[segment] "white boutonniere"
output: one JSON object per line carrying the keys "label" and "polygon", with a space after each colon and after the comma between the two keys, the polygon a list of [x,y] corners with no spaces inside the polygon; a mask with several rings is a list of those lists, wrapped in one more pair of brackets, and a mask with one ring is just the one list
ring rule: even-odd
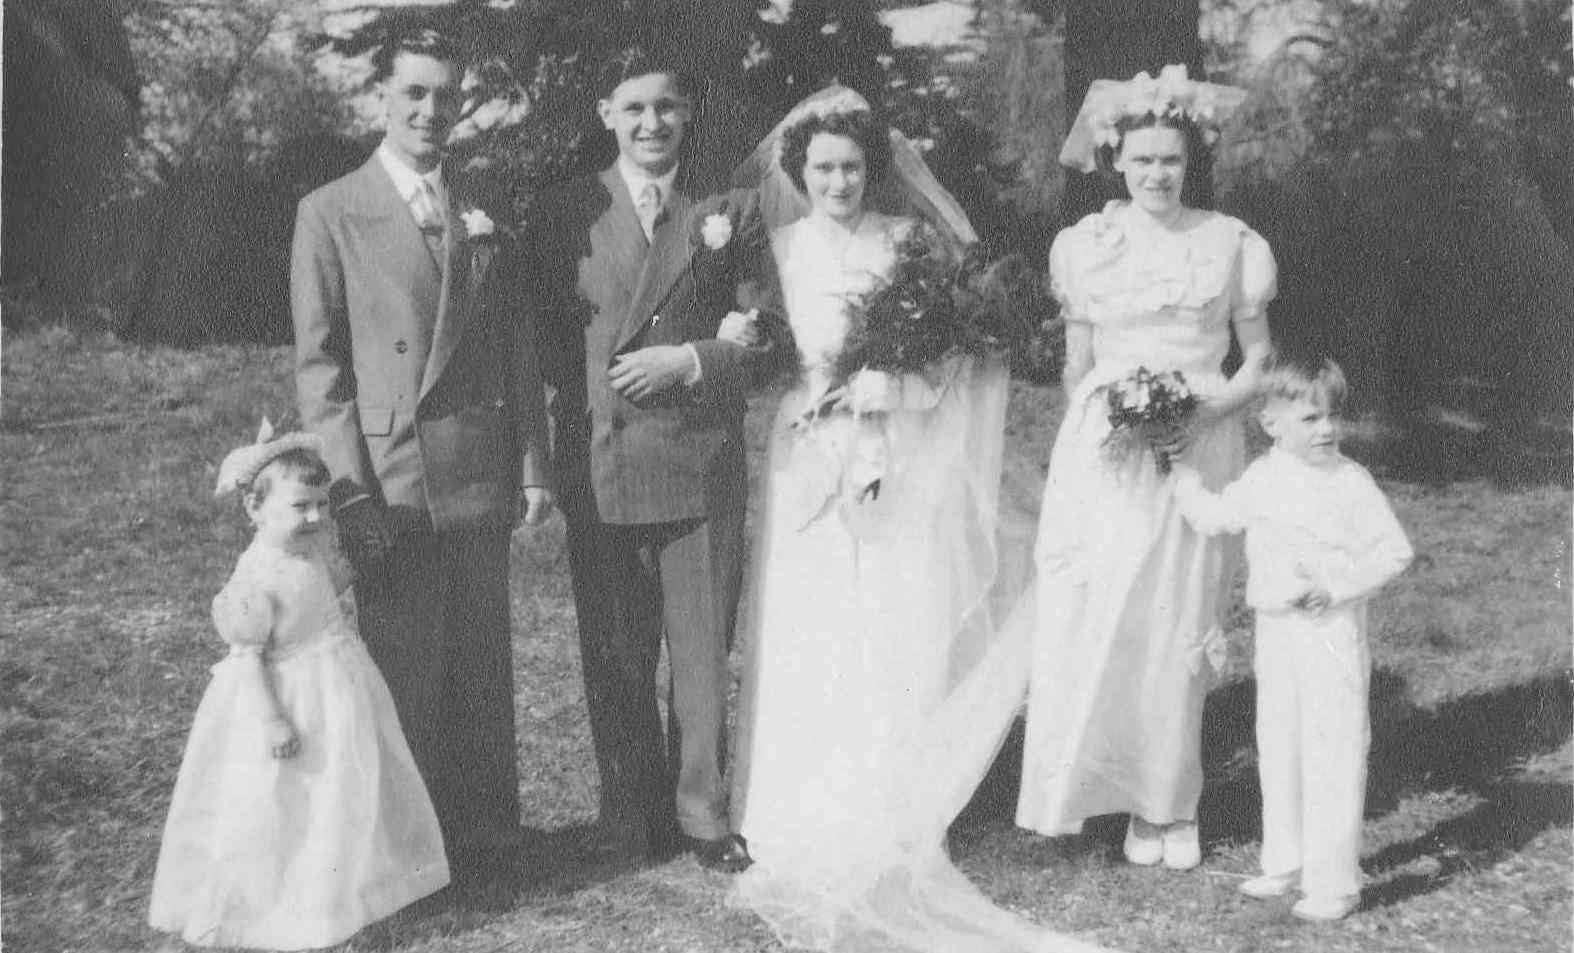
{"label": "white boutonniere", "polygon": [[733,227],[729,216],[718,211],[705,217],[701,229],[701,240],[708,249],[715,251],[725,247],[732,237]]}
{"label": "white boutonniere", "polygon": [[467,235],[472,239],[489,239],[495,234],[496,228],[495,223],[485,211],[478,208],[474,208],[462,213],[460,217],[465,227]]}

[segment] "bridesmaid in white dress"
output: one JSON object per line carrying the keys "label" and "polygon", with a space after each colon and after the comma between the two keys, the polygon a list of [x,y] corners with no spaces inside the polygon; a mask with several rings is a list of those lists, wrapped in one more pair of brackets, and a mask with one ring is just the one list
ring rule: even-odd
{"label": "bridesmaid in white dress", "polygon": [[[1266,241],[1237,218],[1185,206],[1180,195],[1187,166],[1205,147],[1202,126],[1237,102],[1236,90],[1187,81],[1182,67],[1170,67],[1155,82],[1144,74],[1129,83],[1102,83],[1091,90],[1061,156],[1063,163],[1091,170],[1094,151],[1103,151],[1131,195],[1059,234],[1050,255],[1051,282],[1066,321],[1066,415],[1053,449],[1037,544],[1039,627],[1035,642],[1018,824],[1048,835],[1077,833],[1087,817],[1118,812],[1131,814],[1124,850],[1132,863],[1188,869],[1201,861],[1195,814],[1202,787],[1200,729],[1204,698],[1223,654],[1221,615],[1231,578],[1229,542],[1201,537],[1185,524],[1173,500],[1173,478],[1159,473],[1152,453],[1114,461],[1101,448],[1110,429],[1100,388],[1145,365],[1150,371],[1179,370],[1202,399],[1195,420],[1172,441],[1214,490],[1237,477],[1245,464],[1241,409],[1255,396],[1270,342],[1265,308],[1275,292],[1276,265]],[[1233,331],[1245,359],[1232,378],[1221,373]]]}
{"label": "bridesmaid in white dress", "polygon": [[808,214],[772,231],[772,244],[803,369],[801,381],[783,400],[773,431],[755,573],[755,615],[747,631],[733,812],[756,863],[737,878],[734,900],[761,915],[788,947],[828,951],[1092,951],[1089,945],[1044,930],[992,904],[948,861],[944,833],[997,752],[1025,689],[1026,624],[1014,645],[987,609],[999,562],[995,542],[1006,376],[1002,361],[954,357],[919,373],[893,375],[864,370],[836,389],[834,370],[849,329],[849,303],[891,274],[899,238],[912,220],[875,211],[868,201],[892,169],[922,210],[938,210],[957,238],[972,238],[964,218],[901,140],[872,118],[862,100],[842,89],[814,96],[779,126],[766,178],[789,177],[798,195],[764,196],[779,222],[797,197],[807,198]]}

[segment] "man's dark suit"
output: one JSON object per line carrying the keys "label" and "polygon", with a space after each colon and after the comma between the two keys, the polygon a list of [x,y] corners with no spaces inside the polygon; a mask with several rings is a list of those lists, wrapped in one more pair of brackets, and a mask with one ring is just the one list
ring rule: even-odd
{"label": "man's dark suit", "polygon": [[298,210],[292,262],[292,306],[297,348],[296,384],[304,424],[324,439],[336,505],[378,506],[396,533],[393,552],[355,583],[361,632],[394,697],[405,733],[432,796],[450,850],[481,847],[517,832],[519,819],[508,593],[509,540],[521,487],[546,485],[547,432],[543,388],[525,316],[506,290],[494,238],[470,238],[459,215],[463,202],[450,201],[445,242],[434,255],[379,157],[304,198]]}
{"label": "man's dark suit", "polygon": [[[737,193],[705,200],[675,189],[647,242],[627,187],[615,167],[563,185],[543,198],[531,235],[539,257],[533,275],[545,375],[553,390],[554,474],[568,528],[587,700],[600,777],[601,824],[624,850],[661,853],[676,832],[710,841],[729,833],[723,782],[728,653],[742,578],[745,497],[744,394],[791,350],[778,344],[749,349],[714,338],[728,311],[758,308],[768,315],[780,313],[774,270],[752,195]],[[648,346],[692,343],[701,367],[701,380],[634,403],[610,386],[607,371],[618,355]],[[664,738],[654,679],[664,634],[672,673],[669,729]],[[707,218],[711,221],[712,248],[701,236]],[[721,219],[730,235],[715,242]]]}

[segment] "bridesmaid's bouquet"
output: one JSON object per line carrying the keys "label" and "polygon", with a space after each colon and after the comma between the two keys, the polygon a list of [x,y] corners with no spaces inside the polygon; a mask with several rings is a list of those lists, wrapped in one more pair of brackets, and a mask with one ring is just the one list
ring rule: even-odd
{"label": "bridesmaid's bouquet", "polygon": [[894,374],[921,373],[953,355],[983,356],[1010,350],[1028,337],[1029,325],[1014,303],[1032,298],[1020,293],[1022,283],[1032,278],[1017,257],[991,261],[978,242],[959,249],[944,241],[932,226],[919,222],[897,241],[894,269],[879,285],[850,304],[850,328],[833,374],[837,383],[844,384],[865,368]]}
{"label": "bridesmaid's bouquet", "polygon": [[1124,460],[1145,450],[1152,450],[1159,474],[1169,474],[1171,467],[1170,457],[1160,447],[1175,431],[1188,423],[1197,409],[1199,400],[1179,371],[1152,372],[1140,365],[1134,372],[1101,388],[1107,402],[1110,431],[1103,443],[1106,453],[1113,459]]}

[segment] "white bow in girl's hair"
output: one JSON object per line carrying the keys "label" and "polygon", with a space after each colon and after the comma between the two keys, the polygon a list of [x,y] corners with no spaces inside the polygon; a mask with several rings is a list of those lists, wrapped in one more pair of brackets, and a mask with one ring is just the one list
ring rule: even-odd
{"label": "white bow in girl's hair", "polygon": [[250,444],[239,447],[228,453],[219,467],[214,496],[221,498],[231,493],[244,492],[263,468],[282,454],[301,448],[319,456],[323,451],[323,441],[315,434],[304,432],[293,432],[276,437],[272,423],[265,415],[261,420],[256,440]]}

